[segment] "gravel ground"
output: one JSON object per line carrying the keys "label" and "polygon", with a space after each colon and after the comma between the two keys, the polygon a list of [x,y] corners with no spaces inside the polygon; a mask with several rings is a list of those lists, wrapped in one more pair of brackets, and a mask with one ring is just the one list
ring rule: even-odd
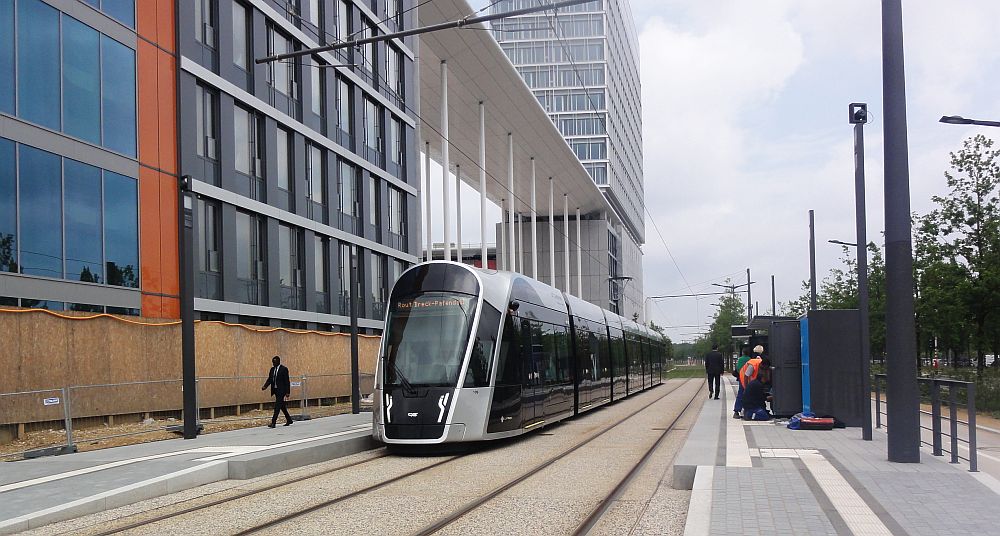
{"label": "gravel ground", "polygon": [[[674,380],[664,386],[518,439],[490,445],[405,480],[313,512],[263,532],[275,534],[293,532],[304,534],[406,534],[420,530],[437,519],[486,494],[629,413],[679,387],[676,391],[628,422],[564,458],[441,531],[441,534],[570,534],[647,449],[701,385]],[[30,534],[86,533],[106,529],[113,520],[144,511],[156,516],[171,508],[177,509],[283,480],[301,481],[260,495],[240,499],[187,516],[143,527],[129,534],[230,534],[420,468],[453,458],[449,456],[392,456],[306,480],[319,471],[342,466],[373,453],[367,453],[247,482],[224,482],[39,529]],[[669,488],[671,459],[682,444],[697,411],[693,411],[683,418],[641,473],[596,528],[595,534],[682,534],[690,493]]]}

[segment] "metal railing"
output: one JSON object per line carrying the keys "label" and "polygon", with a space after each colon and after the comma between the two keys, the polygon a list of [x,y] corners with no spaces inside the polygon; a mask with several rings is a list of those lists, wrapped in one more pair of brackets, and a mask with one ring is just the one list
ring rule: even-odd
{"label": "metal railing", "polygon": [[[95,443],[123,437],[178,430],[183,416],[183,382],[179,379],[156,380],[82,385],[8,393],[0,393],[0,427],[16,428],[18,437],[36,432],[60,433],[21,450],[0,453],[0,460],[75,452],[79,443]],[[274,403],[270,393],[260,390],[268,376],[203,376],[196,379],[198,418],[209,424],[216,424],[267,419],[269,415],[246,416],[247,412],[261,409]],[[338,374],[301,375],[290,377],[291,391],[287,405],[295,420],[311,419],[310,412],[322,407],[336,405],[341,399],[351,396],[351,374],[346,372]],[[374,378],[373,374],[361,374],[361,389],[363,393],[373,390]],[[146,425],[139,430],[115,430],[115,424],[136,424]],[[97,425],[74,434],[74,422]],[[92,434],[93,429],[107,429],[109,433]],[[61,422],[63,430],[51,430],[52,425]],[[152,420],[153,415],[166,420]],[[215,417],[219,409],[225,414]]]}
{"label": "metal railing", "polygon": [[[969,472],[978,472],[976,410],[975,403],[976,383],[943,378],[917,377],[921,390],[921,402],[931,404],[931,411],[920,410],[921,414],[931,416],[931,427],[920,425],[921,430],[931,432],[931,441],[925,441],[921,433],[921,445],[931,446],[934,457],[949,454],[951,463],[957,464],[962,460],[969,462]],[[887,374],[875,374],[874,379],[876,428],[883,428],[882,416],[888,413],[882,411],[883,404],[887,405],[888,401],[882,398],[882,382],[887,381]],[[947,400],[949,432],[942,432],[942,402],[941,387],[947,388]],[[967,414],[967,422],[958,418],[958,407],[965,407]],[[959,443],[964,444],[970,455],[966,458],[960,454]],[[960,437],[959,428],[960,423],[967,428],[967,439]],[[965,404],[960,402],[959,391],[965,389]],[[949,438],[949,448],[943,448],[943,437]]]}

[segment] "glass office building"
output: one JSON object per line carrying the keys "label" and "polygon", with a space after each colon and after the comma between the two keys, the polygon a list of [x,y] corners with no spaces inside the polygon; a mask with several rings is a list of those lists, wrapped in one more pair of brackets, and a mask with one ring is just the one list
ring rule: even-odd
{"label": "glass office building", "polygon": [[[562,9],[554,16],[548,12],[503,19],[492,23],[493,35],[614,209],[622,226],[609,225],[609,238],[595,237],[594,242],[608,245],[608,263],[601,277],[630,276],[633,282],[624,288],[612,281],[603,297],[585,296],[591,302],[631,315],[630,311],[641,311],[642,275],[641,246],[644,242],[644,207],[642,151],[641,99],[639,73],[639,48],[636,30],[628,0],[596,0]],[[493,13],[538,6],[537,0],[501,0],[491,7]]]}
{"label": "glass office building", "polygon": [[414,119],[409,107],[414,95],[414,67],[411,41],[392,41],[265,64],[254,63],[255,58],[316,47],[350,38],[394,31],[408,25],[411,2],[394,0],[193,0],[180,17],[180,167],[192,177],[197,199],[194,209],[196,313],[203,319],[310,329],[341,329],[349,323],[350,265],[352,247],[357,254],[361,327],[380,329],[390,284],[415,259],[419,226],[411,228],[409,214],[418,214]]}
{"label": "glass office building", "polygon": [[128,0],[49,2],[39,0],[0,0],[0,261],[0,305],[139,315],[142,306],[139,211],[139,121],[137,72],[140,63],[134,1]]}
{"label": "glass office building", "polygon": [[363,328],[379,328],[389,285],[416,257],[417,177],[415,147],[413,42],[401,40],[267,64],[254,64],[255,58],[401,29],[413,21],[412,0],[149,0],[0,0],[0,305],[105,312],[169,318],[179,318],[178,178],[189,175],[196,195],[194,210],[195,309],[199,318],[313,329],[338,329],[347,324],[351,250],[357,251]]}

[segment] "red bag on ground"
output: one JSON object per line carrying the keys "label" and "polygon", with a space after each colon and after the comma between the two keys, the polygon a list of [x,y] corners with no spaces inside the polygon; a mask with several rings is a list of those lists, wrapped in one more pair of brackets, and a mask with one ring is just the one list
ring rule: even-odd
{"label": "red bag on ground", "polygon": [[801,417],[799,430],[832,430],[835,425],[835,418],[805,417]]}

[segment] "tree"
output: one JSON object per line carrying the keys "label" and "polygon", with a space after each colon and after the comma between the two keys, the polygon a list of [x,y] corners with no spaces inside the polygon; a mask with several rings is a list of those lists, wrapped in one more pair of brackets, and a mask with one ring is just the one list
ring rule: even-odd
{"label": "tree", "polygon": [[674,359],[674,346],[671,339],[665,333],[664,327],[657,325],[654,321],[650,319],[648,326],[649,329],[657,333],[660,337],[665,349],[665,359],[670,360]]}
{"label": "tree", "polygon": [[733,325],[739,325],[744,323],[746,309],[740,298],[735,294],[721,295],[719,302],[719,307],[715,314],[708,333],[702,336],[696,341],[694,350],[698,356],[703,355],[708,352],[713,344],[718,344],[720,350],[723,354],[730,355],[736,350],[731,334]]}
{"label": "tree", "polygon": [[[943,316],[949,314],[967,319],[973,329],[973,343],[976,349],[977,367],[980,374],[985,366],[985,347],[992,344],[995,353],[1000,345],[1000,336],[989,337],[996,330],[993,325],[1000,322],[1000,205],[1000,150],[993,149],[994,142],[981,134],[963,141],[963,149],[951,154],[951,170],[944,173],[949,194],[931,198],[939,207],[920,218],[917,235],[920,276],[927,278],[918,288],[921,301],[926,301],[921,310],[929,316],[922,318],[923,322],[949,333],[958,326],[945,324],[949,321]],[[960,316],[955,308],[960,302],[966,313]],[[951,296],[939,294],[951,292]]]}

